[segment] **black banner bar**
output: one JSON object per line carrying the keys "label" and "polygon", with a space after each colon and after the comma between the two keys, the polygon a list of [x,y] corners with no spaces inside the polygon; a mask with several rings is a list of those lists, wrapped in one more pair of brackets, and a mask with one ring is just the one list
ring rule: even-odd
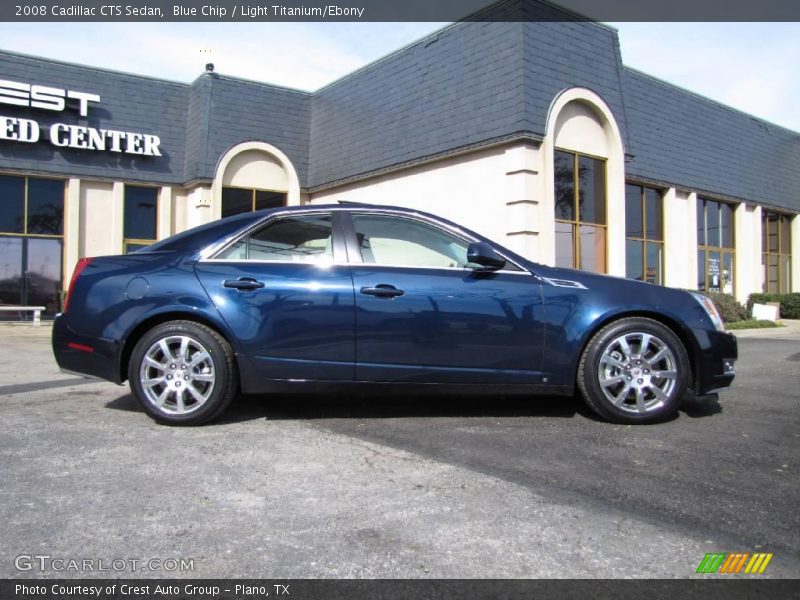
{"label": "black banner bar", "polygon": [[750,577],[696,580],[299,580],[285,579],[233,580],[145,580],[141,579],[25,580],[0,580],[0,598],[7,600],[247,600],[279,599],[284,600],[374,600],[387,599],[486,600],[500,598],[511,600],[557,598],[561,599],[610,598],[622,600],[673,600],[677,597],[701,600],[752,598],[768,598],[772,600],[798,597],[798,582],[793,580],[769,580]]}
{"label": "black banner bar", "polygon": [[608,22],[749,22],[800,21],[800,2],[794,0],[598,0],[511,0],[496,2],[485,0],[210,0],[206,3],[193,0],[124,0],[118,4],[113,0],[14,0],[0,3],[0,20],[23,22],[290,22],[300,21],[313,22],[445,22],[463,20],[492,21],[557,21],[588,20]]}

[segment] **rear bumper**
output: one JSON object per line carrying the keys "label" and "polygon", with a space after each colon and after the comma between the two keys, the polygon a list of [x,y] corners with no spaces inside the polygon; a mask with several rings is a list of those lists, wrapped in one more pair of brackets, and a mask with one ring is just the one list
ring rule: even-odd
{"label": "rear bumper", "polygon": [[735,362],[738,358],[738,347],[737,340],[734,334],[727,332],[696,330],[695,334],[700,344],[699,354],[696,366],[696,392],[701,395],[710,393],[730,386],[735,377]]}
{"label": "rear bumper", "polygon": [[52,337],[52,347],[57,364],[62,370],[89,377],[102,379],[116,383],[122,383],[119,370],[119,344],[114,341],[80,335],[70,328],[65,314],[58,314],[54,321]]}

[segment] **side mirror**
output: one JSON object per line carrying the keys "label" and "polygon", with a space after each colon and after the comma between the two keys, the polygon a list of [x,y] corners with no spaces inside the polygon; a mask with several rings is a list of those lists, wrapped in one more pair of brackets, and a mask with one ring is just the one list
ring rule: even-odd
{"label": "side mirror", "polygon": [[468,262],[477,264],[488,270],[498,270],[504,267],[507,261],[494,250],[488,243],[482,242],[476,242],[470,244],[468,248],[467,257]]}

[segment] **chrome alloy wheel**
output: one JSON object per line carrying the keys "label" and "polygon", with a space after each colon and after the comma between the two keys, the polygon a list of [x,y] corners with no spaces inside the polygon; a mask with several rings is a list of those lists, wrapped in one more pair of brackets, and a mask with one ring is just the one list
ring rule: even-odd
{"label": "chrome alloy wheel", "polygon": [[642,332],[630,332],[616,338],[607,345],[603,351],[598,365],[598,381],[606,399],[617,408],[631,413],[646,414],[659,410],[670,397],[675,388],[678,376],[676,368],[677,361],[670,347],[657,336]]}
{"label": "chrome alloy wheel", "polygon": [[139,375],[141,385],[147,400],[161,411],[174,415],[184,415],[194,412],[206,403],[213,391],[216,379],[214,363],[208,350],[196,340],[184,335],[163,337],[151,345],[142,359]]}

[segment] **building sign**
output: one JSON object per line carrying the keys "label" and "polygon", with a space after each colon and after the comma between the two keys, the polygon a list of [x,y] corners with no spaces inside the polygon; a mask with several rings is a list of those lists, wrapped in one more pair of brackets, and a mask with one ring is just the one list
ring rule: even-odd
{"label": "building sign", "polygon": [[[0,140],[24,143],[37,143],[44,140],[57,147],[97,151],[103,151],[146,156],[161,156],[159,136],[150,134],[97,128],[81,125],[62,123],[55,123],[43,129],[36,120],[0,115]],[[86,117],[91,103],[100,103],[100,96],[96,94],[0,79],[0,104],[26,107],[57,112],[62,112],[68,109],[76,108],[81,117]]]}

